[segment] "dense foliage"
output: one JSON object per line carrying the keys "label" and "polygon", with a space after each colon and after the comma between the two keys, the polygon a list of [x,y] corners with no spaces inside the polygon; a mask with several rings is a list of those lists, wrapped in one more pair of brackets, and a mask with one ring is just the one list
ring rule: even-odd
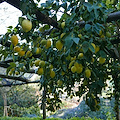
{"label": "dense foliage", "polygon": [[[0,119],[3,120],[42,120],[44,119],[37,117],[39,118],[30,118],[24,117],[26,118],[22,117],[23,118],[14,117],[10,118],[12,117],[3,117],[1,118]],[[69,119],[70,120],[100,120],[102,119],[93,118],[95,119],[87,118],[83,118],[85,117],[79,118],[74,118],[76,117]],[[62,120],[64,119],[56,118],[48,118],[46,119],[44,120]],[[67,120],[67,119],[66,118],[66,120]]]}
{"label": "dense foliage", "polygon": [[[9,89],[9,91],[7,91],[7,106],[11,107],[8,110],[8,115],[11,116],[20,116],[18,117],[26,116],[30,114],[34,114],[38,116],[40,116],[40,108],[38,102],[39,97],[38,96],[36,93],[36,92],[38,89],[31,87],[33,86],[24,85],[22,86],[14,86]],[[3,103],[4,99],[2,97],[3,93],[0,92],[1,95],[0,96],[2,99],[0,99],[0,104],[1,102],[0,106],[1,110],[0,108],[0,116],[3,116],[4,108],[3,110],[4,106],[4,101]],[[5,90],[2,91],[6,92]]]}
{"label": "dense foliage", "polygon": [[[10,65],[7,69],[6,73],[10,75],[22,75],[26,72],[28,72],[32,69],[35,68],[34,70],[36,74],[41,75],[40,83],[41,85],[41,89],[44,87],[46,94],[45,93],[46,98],[45,98],[47,105],[47,109],[53,111],[60,107],[59,101],[60,102],[59,96],[66,90],[68,96],[72,97],[77,96],[81,97],[82,95],[86,93],[85,99],[86,103],[91,109],[93,111],[100,110],[100,105],[99,107],[101,93],[103,88],[109,87],[108,81],[113,83],[114,91],[110,93],[109,97],[114,96],[117,101],[116,105],[118,104],[120,87],[119,86],[119,70],[120,66],[119,59],[119,43],[114,44],[114,40],[118,38],[119,35],[120,21],[112,22],[108,23],[109,20],[107,19],[108,15],[112,12],[118,11],[120,8],[120,3],[116,0],[96,0],[88,0],[88,3],[84,0],[78,1],[80,0],[48,0],[42,4],[40,0],[37,0],[35,4],[35,2],[31,0],[22,0],[20,5],[23,15],[19,19],[18,25],[14,29],[12,26],[8,27],[8,31],[2,38],[4,44],[0,47],[1,58],[11,58],[13,61],[8,64]],[[78,89],[74,94],[73,89],[76,82],[79,83]],[[53,22],[47,21],[47,18],[51,16]],[[6,42],[11,42],[10,46],[4,46]],[[47,16],[40,18],[39,14],[44,14]]]}

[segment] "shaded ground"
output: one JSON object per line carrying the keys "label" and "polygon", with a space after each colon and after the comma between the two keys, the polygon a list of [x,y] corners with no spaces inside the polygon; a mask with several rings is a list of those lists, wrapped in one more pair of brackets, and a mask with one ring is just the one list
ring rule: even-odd
{"label": "shaded ground", "polygon": [[89,107],[85,104],[85,101],[82,101],[77,107],[75,103],[74,105],[76,106],[73,108],[63,109],[59,110],[53,115],[49,116],[49,118],[59,118],[68,119],[72,117],[84,117],[82,116],[86,117],[90,117],[93,118],[95,117],[100,118],[104,120],[106,120],[108,117],[110,120],[114,120],[113,117],[115,115],[113,111],[113,107],[114,103],[113,105],[114,101],[113,103],[114,100],[113,100],[110,102],[109,100],[105,100],[101,99],[101,105],[100,103],[101,108],[100,110],[96,112],[92,112]]}

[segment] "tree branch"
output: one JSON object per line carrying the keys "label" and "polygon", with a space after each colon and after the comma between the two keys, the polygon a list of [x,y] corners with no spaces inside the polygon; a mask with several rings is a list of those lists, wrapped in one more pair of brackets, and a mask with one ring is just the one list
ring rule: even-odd
{"label": "tree branch", "polygon": [[41,81],[39,80],[35,80],[37,81],[30,81],[26,83],[27,82],[18,83],[12,84],[14,83],[6,84],[2,84],[4,85],[0,84],[0,87],[9,87],[14,86],[27,84],[38,83]]}
{"label": "tree branch", "polygon": [[29,80],[25,78],[12,76],[9,76],[1,74],[0,75],[1,78],[5,78],[9,79],[16,80],[20,81],[25,82],[27,83]]}
{"label": "tree branch", "polygon": [[107,22],[116,21],[120,19],[120,11],[112,13],[111,13],[108,15]]}
{"label": "tree branch", "polygon": [[[45,24],[48,24],[56,28],[58,28],[58,24],[57,21],[56,21],[53,19],[45,15],[37,9],[36,11],[36,15],[37,19],[38,20]],[[20,10],[21,10],[20,5],[20,0],[3,0],[15,7],[19,9]]]}
{"label": "tree branch", "polygon": [[[58,28],[58,24],[56,20],[55,22],[55,20],[40,12],[38,8],[36,11],[36,13],[37,19],[43,23],[48,24],[56,28]],[[112,13],[111,12],[108,16],[107,21],[106,19],[107,22],[116,21],[119,19],[120,19],[120,11]],[[19,9],[20,10],[21,10],[20,5],[20,0],[3,0],[10,4]],[[83,26],[85,25],[85,22],[83,21],[79,23]]]}
{"label": "tree branch", "polygon": [[0,0],[0,3],[4,2],[4,0]]}

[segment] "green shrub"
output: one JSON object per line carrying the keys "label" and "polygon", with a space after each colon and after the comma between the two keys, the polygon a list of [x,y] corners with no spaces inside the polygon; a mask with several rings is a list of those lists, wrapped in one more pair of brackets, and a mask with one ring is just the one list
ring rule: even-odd
{"label": "green shrub", "polygon": [[89,118],[84,117],[80,118],[78,117],[74,117],[68,120],[101,120],[103,119],[93,118],[87,117]]}
{"label": "green shrub", "polygon": [[[34,118],[22,117],[0,117],[0,120],[44,120],[42,118],[38,117]],[[72,117],[74,118],[68,119],[54,118],[48,118],[45,120],[103,120],[101,119],[93,118],[89,118],[81,117],[83,118],[76,117]]]}
{"label": "green shrub", "polygon": [[4,112],[3,106],[0,106],[0,117],[3,116],[3,110]]}
{"label": "green shrub", "polygon": [[[39,104],[36,104],[27,108],[25,107],[20,107],[16,104],[12,104],[14,105],[11,105],[12,110],[13,108],[13,113],[12,115],[11,111],[7,111],[9,112],[9,116],[13,116],[14,118],[14,116],[21,117],[28,117],[31,113],[33,116],[33,114],[37,116],[41,116],[40,111],[39,113],[40,109],[38,105]],[[35,116],[34,115],[34,117],[35,117]]]}

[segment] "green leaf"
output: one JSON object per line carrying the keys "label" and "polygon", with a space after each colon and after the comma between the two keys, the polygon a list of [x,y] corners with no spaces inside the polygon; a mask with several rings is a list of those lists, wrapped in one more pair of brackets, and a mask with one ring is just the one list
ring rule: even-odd
{"label": "green leaf", "polygon": [[22,21],[26,18],[21,17],[20,16],[18,20],[20,25],[22,24]]}
{"label": "green leaf", "polygon": [[91,29],[91,25],[90,24],[86,24],[85,27],[86,32],[87,31]]}
{"label": "green leaf", "polygon": [[101,50],[100,49],[100,53],[99,51],[101,57],[106,58],[107,56],[105,52]]}
{"label": "green leaf", "polygon": [[80,39],[78,38],[73,38],[72,40],[77,44],[78,44]]}
{"label": "green leaf", "polygon": [[73,46],[73,41],[71,35],[68,35],[65,39],[65,45],[67,48],[67,49],[71,48],[72,44]]}
{"label": "green leaf", "polygon": [[91,12],[93,10],[92,5],[88,2],[84,2],[84,6],[86,6],[88,11]]}
{"label": "green leaf", "polygon": [[94,53],[95,51],[94,47],[90,44],[92,43],[89,43],[89,47],[92,52]]}
{"label": "green leaf", "polygon": [[10,45],[10,50],[13,50],[13,44]]}
{"label": "green leaf", "polygon": [[98,11],[96,10],[98,9],[94,9],[95,19],[97,19],[99,15]]}
{"label": "green leaf", "polygon": [[12,67],[16,67],[16,64],[13,62],[11,62],[10,65]]}
{"label": "green leaf", "polygon": [[89,43],[86,41],[85,40],[82,44],[82,48],[84,53],[86,53],[88,51],[89,47]]}

